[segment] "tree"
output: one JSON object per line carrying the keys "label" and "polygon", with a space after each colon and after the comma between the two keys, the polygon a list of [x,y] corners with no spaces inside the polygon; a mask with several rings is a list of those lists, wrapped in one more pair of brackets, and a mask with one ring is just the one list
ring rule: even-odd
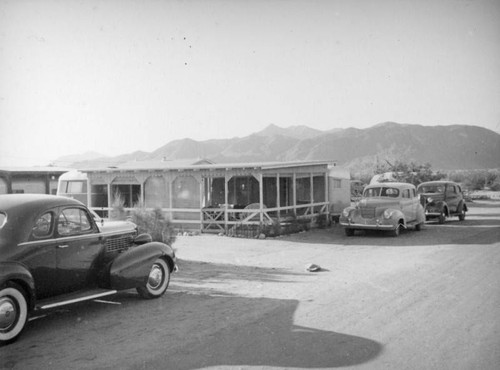
{"label": "tree", "polygon": [[446,177],[446,174],[438,171],[434,172],[431,167],[431,163],[419,164],[414,162],[406,163],[401,161],[397,161],[393,164],[386,160],[386,164],[379,164],[376,166],[375,173],[378,174],[389,172],[393,173],[394,181],[410,183],[417,185],[423,182],[440,180]]}

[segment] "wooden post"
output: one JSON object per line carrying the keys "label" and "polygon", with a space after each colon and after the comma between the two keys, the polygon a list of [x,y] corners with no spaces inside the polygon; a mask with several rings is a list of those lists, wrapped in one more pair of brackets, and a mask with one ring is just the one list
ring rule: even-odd
{"label": "wooden post", "polygon": [[280,177],[278,172],[276,175],[276,199],[278,211],[277,210],[277,215],[278,223],[280,223]]}
{"label": "wooden post", "polygon": [[88,208],[90,208],[92,207],[91,200],[92,189],[91,184],[90,177],[88,173],[87,174],[87,181],[86,179],[87,185],[87,204]]}
{"label": "wooden post", "polygon": [[330,218],[330,211],[329,192],[329,184],[328,179],[329,181],[328,172],[325,172],[325,178],[324,182],[325,190],[324,189],[325,196],[325,200],[323,201],[327,202],[326,211],[326,220],[327,224],[329,224]]}
{"label": "wooden post", "polygon": [[263,222],[263,175],[261,171],[259,174],[259,194],[260,212],[260,223],[262,226]]}
{"label": "wooden post", "polygon": [[202,176],[199,183],[200,187],[200,206],[199,204],[200,210],[200,232],[204,231],[203,230],[203,212],[204,194],[205,180]]}
{"label": "wooden post", "polygon": [[295,217],[297,214],[297,207],[296,209],[297,203],[296,185],[296,174],[294,171],[293,176],[293,206],[294,206],[293,210]]}
{"label": "wooden post", "polygon": [[224,219],[225,223],[224,228],[227,235],[228,229],[228,210],[227,212],[228,206],[228,182],[229,180],[226,172],[225,176],[224,195]]}

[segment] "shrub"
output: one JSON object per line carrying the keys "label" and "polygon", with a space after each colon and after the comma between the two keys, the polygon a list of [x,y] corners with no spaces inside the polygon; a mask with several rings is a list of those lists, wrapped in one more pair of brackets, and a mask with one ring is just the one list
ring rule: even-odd
{"label": "shrub", "polygon": [[114,195],[113,198],[111,205],[111,210],[109,216],[110,220],[124,220],[128,217],[127,216],[124,205],[125,205],[125,201],[123,197],[120,192],[117,191]]}
{"label": "shrub", "polygon": [[162,242],[171,245],[175,242],[175,236],[173,227],[170,220],[166,219],[160,208],[156,208],[152,210],[148,210],[142,207],[133,209],[130,216],[131,222],[136,223],[139,233],[146,233],[150,235],[154,241]]}

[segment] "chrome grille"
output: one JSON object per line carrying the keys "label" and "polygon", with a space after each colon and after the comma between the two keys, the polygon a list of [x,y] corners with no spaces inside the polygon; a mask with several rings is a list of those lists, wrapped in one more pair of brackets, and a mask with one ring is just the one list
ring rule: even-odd
{"label": "chrome grille", "polygon": [[132,245],[133,241],[133,237],[129,234],[130,235],[123,235],[115,237],[111,237],[107,239],[105,243],[106,251],[107,252],[115,252],[124,250],[128,248]]}
{"label": "chrome grille", "polygon": [[375,208],[369,207],[364,207],[360,209],[361,216],[364,218],[374,218],[375,216]]}

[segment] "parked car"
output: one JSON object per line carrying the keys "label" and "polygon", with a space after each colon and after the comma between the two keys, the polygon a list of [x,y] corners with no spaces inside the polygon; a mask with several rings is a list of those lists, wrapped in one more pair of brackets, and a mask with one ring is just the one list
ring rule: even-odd
{"label": "parked car", "polygon": [[133,223],[122,221],[96,221],[90,211],[79,201],[65,197],[35,194],[0,194],[0,344],[6,344],[18,338],[27,323],[29,314],[36,311],[114,294],[119,290],[135,288],[143,298],[157,298],[163,295],[168,287],[171,273],[177,270],[175,253],[170,246],[159,242],[153,242],[148,234],[137,235],[137,228]]}
{"label": "parked car", "polygon": [[417,191],[420,196],[422,205],[424,206],[426,220],[433,219],[437,219],[440,224],[444,223],[447,217],[458,216],[459,221],[463,221],[468,210],[461,187],[457,183],[450,181],[431,181],[422,183],[417,187]]}
{"label": "parked car", "polygon": [[354,206],[348,207],[344,209],[340,218],[340,223],[343,227],[347,236],[353,236],[356,230],[383,230],[388,231],[394,236],[398,236],[402,228],[414,227],[418,232],[425,221],[424,211],[417,195],[415,186],[407,183],[387,182],[369,185],[364,189],[361,200]]}

